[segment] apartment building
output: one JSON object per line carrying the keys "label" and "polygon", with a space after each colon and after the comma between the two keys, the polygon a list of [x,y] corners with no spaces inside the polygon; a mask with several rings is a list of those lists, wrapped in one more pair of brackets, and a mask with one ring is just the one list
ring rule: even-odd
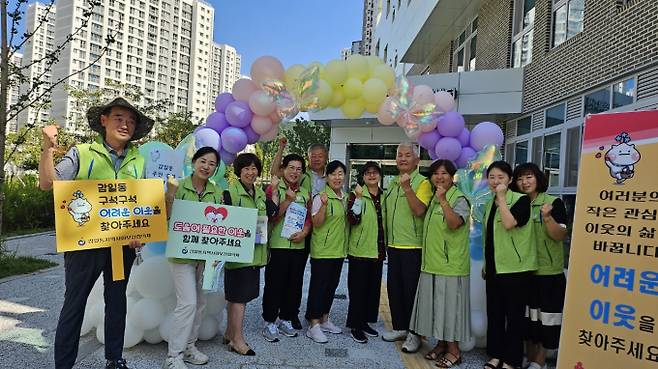
{"label": "apartment building", "polygon": [[210,87],[208,97],[208,114],[214,111],[214,103],[217,95],[224,92],[231,92],[233,84],[241,77],[241,55],[237,53],[235,48],[226,44],[213,43],[211,62],[211,76]]}

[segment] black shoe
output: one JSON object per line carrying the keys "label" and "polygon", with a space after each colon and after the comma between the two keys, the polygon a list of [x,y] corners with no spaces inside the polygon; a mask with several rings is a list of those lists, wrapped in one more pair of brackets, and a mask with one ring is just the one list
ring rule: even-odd
{"label": "black shoe", "polygon": [[105,369],[129,369],[129,368],[126,363],[126,359],[120,359],[116,360],[107,360],[106,363]]}
{"label": "black shoe", "polygon": [[362,330],[367,336],[374,337],[378,337],[379,335],[379,333],[374,329],[367,324],[366,323],[362,329]]}
{"label": "black shoe", "polygon": [[294,316],[291,320],[292,327],[296,330],[302,330],[303,328],[301,323],[298,317]]}
{"label": "black shoe", "polygon": [[368,342],[368,339],[362,330],[351,329],[351,336],[355,342],[359,343],[364,344]]}

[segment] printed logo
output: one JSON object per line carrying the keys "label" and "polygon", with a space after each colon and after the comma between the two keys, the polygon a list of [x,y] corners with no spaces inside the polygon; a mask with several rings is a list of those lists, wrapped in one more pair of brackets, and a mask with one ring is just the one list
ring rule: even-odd
{"label": "printed logo", "polygon": [[627,180],[634,177],[635,171],[634,165],[641,159],[641,154],[636,148],[634,144],[629,144],[631,138],[627,132],[622,132],[614,138],[619,143],[611,146],[609,150],[605,154],[605,163],[609,169],[611,177],[615,179],[617,184],[621,185]]}
{"label": "printed logo", "polygon": [[82,226],[90,220],[90,213],[92,209],[92,205],[88,202],[83,193],[79,189],[73,193],[72,201],[68,204],[67,209],[69,213],[72,217],[74,221],[78,223],[78,226]]}
{"label": "printed logo", "polygon": [[213,223],[217,223],[219,219],[219,221],[223,221],[227,218],[228,214],[228,213],[227,209],[223,207],[219,207],[207,206],[204,211],[204,215],[208,221],[212,222]]}

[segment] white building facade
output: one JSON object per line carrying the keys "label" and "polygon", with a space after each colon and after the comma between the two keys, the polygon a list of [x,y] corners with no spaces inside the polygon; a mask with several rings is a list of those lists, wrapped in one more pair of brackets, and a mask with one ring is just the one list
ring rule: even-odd
{"label": "white building facade", "polygon": [[208,114],[214,111],[214,102],[217,95],[224,92],[231,92],[233,84],[241,77],[241,55],[237,53],[235,48],[226,44],[213,43],[211,61],[211,80],[209,85],[208,102]]}

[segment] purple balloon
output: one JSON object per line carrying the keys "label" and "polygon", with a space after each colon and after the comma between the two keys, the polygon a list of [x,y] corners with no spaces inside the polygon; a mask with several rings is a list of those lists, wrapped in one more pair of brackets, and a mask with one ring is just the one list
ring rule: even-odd
{"label": "purple balloon", "polygon": [[461,133],[457,136],[458,141],[459,140],[463,147],[469,146],[470,138],[470,133],[468,129],[466,128],[464,128]]}
{"label": "purple balloon", "polygon": [[504,136],[501,128],[495,123],[486,121],[477,124],[471,132],[470,141],[470,146],[477,151],[484,149],[488,145],[494,145],[500,147],[504,141]]}
{"label": "purple balloon", "polygon": [[230,126],[230,125],[226,119],[224,113],[218,112],[214,112],[209,115],[206,121],[206,127],[210,128],[214,130],[218,133],[220,133],[226,128]]}
{"label": "purple balloon", "polygon": [[222,145],[223,149],[228,152],[235,154],[239,152],[245,148],[247,144],[248,140],[247,135],[243,129],[235,127],[229,127],[224,130],[221,135]]}
{"label": "purple balloon", "polygon": [[458,159],[460,155],[462,150],[462,146],[456,138],[450,137],[442,137],[437,143],[435,147],[435,152],[438,159],[445,159],[450,160],[454,162]]}
{"label": "purple balloon", "polygon": [[424,133],[421,134],[418,139],[418,142],[420,146],[431,151],[436,145],[436,144],[441,137],[439,133],[435,130],[432,130],[432,131]]}
{"label": "purple balloon", "polygon": [[225,164],[226,165],[231,165],[235,159],[237,155],[232,153],[229,153],[223,149],[219,151],[221,159]]}
{"label": "purple balloon", "polygon": [[235,101],[231,93],[226,92],[221,94],[217,96],[215,103],[215,110],[218,112],[225,112],[226,107],[231,103]]}
{"label": "purple balloon", "polygon": [[247,136],[247,143],[249,144],[253,144],[257,142],[259,140],[260,136],[254,131],[253,130],[251,126],[246,126],[248,127],[243,128],[244,131]]}
{"label": "purple balloon", "polygon": [[243,101],[236,101],[231,103],[226,107],[225,116],[229,124],[235,127],[240,127],[240,128],[248,126],[251,122],[253,115],[247,102]]}
{"label": "purple balloon", "polygon": [[208,128],[200,128],[195,134],[195,145],[197,149],[203,147],[211,147],[217,150],[221,149],[222,145],[221,146],[222,141],[219,134],[215,130]]}
{"label": "purple balloon", "polygon": [[476,158],[477,156],[477,152],[472,148],[467,146],[462,148],[461,153],[459,157],[456,161],[456,164],[458,168],[466,168],[468,164],[468,162]]}
{"label": "purple balloon", "polygon": [[431,160],[437,160],[438,158],[436,154],[435,150],[431,149],[427,151],[429,152],[428,153]]}
{"label": "purple balloon", "polygon": [[452,111],[444,113],[440,118],[438,122],[437,129],[440,134],[445,137],[455,137],[459,136],[462,132],[465,126],[465,122],[463,116],[457,112]]}

